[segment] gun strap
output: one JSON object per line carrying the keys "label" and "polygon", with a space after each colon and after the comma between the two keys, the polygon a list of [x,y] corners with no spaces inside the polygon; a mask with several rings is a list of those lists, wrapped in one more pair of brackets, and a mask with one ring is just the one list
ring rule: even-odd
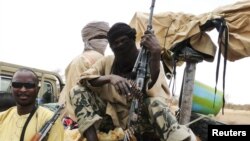
{"label": "gun strap", "polygon": [[36,107],[35,105],[31,112],[26,121],[23,127],[20,139],[20,141],[24,141],[24,137],[27,126],[32,117],[37,109],[37,105]]}

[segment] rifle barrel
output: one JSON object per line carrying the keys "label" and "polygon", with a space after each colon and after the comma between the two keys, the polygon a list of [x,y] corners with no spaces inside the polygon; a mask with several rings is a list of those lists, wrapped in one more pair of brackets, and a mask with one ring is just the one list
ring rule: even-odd
{"label": "rifle barrel", "polygon": [[150,31],[152,30],[152,20],[155,3],[155,0],[152,0],[151,6],[150,9],[149,21],[148,22],[147,30]]}

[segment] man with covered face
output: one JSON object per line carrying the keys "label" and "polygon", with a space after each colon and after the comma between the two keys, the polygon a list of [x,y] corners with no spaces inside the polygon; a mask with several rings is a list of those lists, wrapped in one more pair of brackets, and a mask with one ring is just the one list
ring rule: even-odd
{"label": "man with covered face", "polygon": [[65,112],[66,116],[70,116],[75,122],[77,120],[76,119],[74,115],[74,110],[73,112],[71,106],[69,103],[69,97],[68,99],[70,89],[76,84],[79,78],[81,73],[82,73],[89,68],[98,60],[104,56],[104,53],[108,44],[107,35],[107,33],[109,29],[110,28],[108,23],[103,21],[94,21],[90,22],[84,26],[81,32],[82,39],[84,44],[84,49],[82,53],[74,58],[69,64],[65,70],[66,85],[60,94],[59,103],[64,103],[66,106],[66,110]]}
{"label": "man with covered face", "polygon": [[[86,137],[88,141],[94,141],[98,140],[96,133],[97,130],[102,130],[106,128],[111,128],[120,127],[128,131],[128,125],[129,111],[132,101],[132,96],[138,94],[134,85],[135,77],[132,71],[139,53],[139,51],[136,46],[135,39],[136,31],[125,23],[120,23],[120,22],[113,25],[107,34],[109,43],[114,55],[106,56],[98,61],[89,69],[82,74],[78,84],[71,89],[70,94],[70,99],[76,115],[80,133]],[[163,67],[160,61],[161,57],[161,48],[158,41],[153,33],[146,33],[141,40],[141,45],[149,51],[150,55],[149,59],[150,79],[146,83],[146,89],[143,93],[143,99],[140,104],[140,113],[138,121],[140,124],[130,132],[130,136],[134,131],[137,138],[142,137],[142,141],[150,140],[175,141],[190,140],[193,136],[192,131],[184,126],[179,125],[175,117],[171,112],[168,106],[168,103],[170,99],[170,92],[165,77]]]}

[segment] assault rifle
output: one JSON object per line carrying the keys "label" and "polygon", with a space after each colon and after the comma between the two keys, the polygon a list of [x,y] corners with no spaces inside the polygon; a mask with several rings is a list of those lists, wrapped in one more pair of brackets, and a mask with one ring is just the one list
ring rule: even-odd
{"label": "assault rifle", "polygon": [[[132,71],[134,73],[136,73],[136,79],[137,87],[142,91],[144,89],[145,85],[145,80],[150,77],[150,72],[148,64],[149,56],[149,51],[142,46],[136,61],[134,67]],[[152,0],[151,6],[150,9],[151,10],[150,12],[149,19],[146,32],[153,32],[152,29],[152,19],[153,13],[155,2],[155,0]]]}
{"label": "assault rifle", "polygon": [[[142,103],[140,103],[142,99],[141,93],[145,92],[145,88],[147,80],[150,78],[150,74],[149,63],[149,59],[150,55],[149,52],[146,48],[142,46],[135,63],[134,67],[132,71],[133,74],[136,74],[136,86],[140,91],[140,93],[136,93],[139,95],[133,95],[133,96],[130,108],[128,122],[128,129],[125,133],[124,141],[129,141],[131,136],[130,136],[132,131],[133,134],[135,130],[141,132],[138,130],[140,130],[138,126],[137,126],[139,121],[138,119],[141,113],[140,112],[140,105],[142,105]],[[155,2],[155,0],[152,0],[150,11],[149,19],[146,32],[153,32],[152,29],[152,21],[153,13]]]}
{"label": "assault rifle", "polygon": [[65,107],[64,106],[63,104],[59,106],[50,120],[45,123],[39,132],[40,133],[38,133],[33,137],[31,141],[42,141],[48,134],[51,128],[60,115],[61,110]]}

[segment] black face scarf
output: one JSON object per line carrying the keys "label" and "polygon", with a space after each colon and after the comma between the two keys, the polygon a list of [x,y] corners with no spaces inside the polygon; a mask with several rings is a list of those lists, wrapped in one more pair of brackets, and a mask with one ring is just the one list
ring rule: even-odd
{"label": "black face scarf", "polygon": [[[112,74],[120,75],[120,76],[131,79],[133,78],[132,75],[133,77],[132,72],[131,74],[134,64],[132,64],[124,66],[124,63],[123,66],[119,60],[120,59],[128,59],[123,57],[128,57],[123,55],[125,54],[129,54],[132,52],[130,51],[135,51],[134,47],[135,48],[136,48],[135,41],[134,41],[131,39],[130,39],[126,42],[125,42],[119,46],[115,47],[117,48],[112,48],[113,51],[115,55],[115,59],[112,66]],[[133,58],[129,58],[130,60],[132,59],[133,61]]]}
{"label": "black face scarf", "polygon": [[131,39],[129,39],[129,40],[125,42],[119,46],[113,47],[111,45],[111,48],[115,55],[115,56],[119,55],[118,56],[122,55],[123,57],[123,54],[129,53],[132,49],[133,51],[133,48],[137,48],[135,46],[135,42],[134,44],[135,41]]}

